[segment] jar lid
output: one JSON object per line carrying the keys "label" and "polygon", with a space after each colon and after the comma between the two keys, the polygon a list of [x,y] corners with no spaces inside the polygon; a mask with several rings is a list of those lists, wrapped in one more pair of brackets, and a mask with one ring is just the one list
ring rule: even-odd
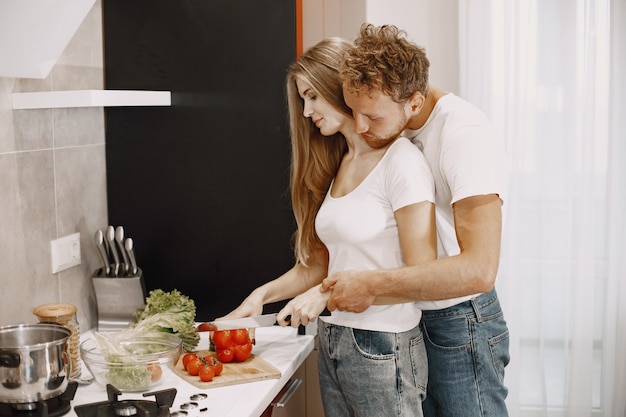
{"label": "jar lid", "polygon": [[33,310],[33,314],[37,316],[41,321],[65,321],[70,319],[77,313],[77,309],[74,305],[66,303],[50,303],[48,304],[40,305]]}

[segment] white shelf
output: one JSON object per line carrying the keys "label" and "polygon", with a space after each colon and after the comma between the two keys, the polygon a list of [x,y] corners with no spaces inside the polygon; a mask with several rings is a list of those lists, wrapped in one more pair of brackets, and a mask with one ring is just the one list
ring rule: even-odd
{"label": "white shelf", "polygon": [[13,109],[69,108],[76,107],[105,107],[128,106],[171,106],[171,91],[112,90],[71,90],[67,91],[12,93]]}

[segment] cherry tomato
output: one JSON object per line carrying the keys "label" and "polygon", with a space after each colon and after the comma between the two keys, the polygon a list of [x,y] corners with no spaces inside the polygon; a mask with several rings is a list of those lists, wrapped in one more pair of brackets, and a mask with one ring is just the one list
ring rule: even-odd
{"label": "cherry tomato", "polygon": [[214,368],[215,376],[220,376],[223,370],[223,365],[221,361],[217,360],[215,362],[209,365],[210,366],[211,366]]}
{"label": "cherry tomato", "polygon": [[220,349],[224,349],[229,348],[233,345],[233,343],[230,330],[222,330],[220,331],[215,331],[213,335],[213,342],[216,348]]}
{"label": "cherry tomato", "polygon": [[222,349],[224,348],[217,348],[216,352],[218,360],[224,363],[228,363],[232,361],[234,357],[234,352],[232,349],[228,348]]}
{"label": "cherry tomato", "polygon": [[205,364],[203,360],[198,357],[195,357],[197,358],[190,359],[188,363],[187,364],[186,369],[189,374],[193,376],[197,376],[200,370],[204,365]]}
{"label": "cherry tomato", "polygon": [[250,341],[240,345],[236,345],[234,348],[234,360],[238,362],[244,362],[250,356],[252,348],[252,345]]}
{"label": "cherry tomato", "polygon": [[212,355],[208,355],[204,358],[206,363],[206,364],[215,368],[215,376],[219,376],[221,373],[223,369],[223,365],[222,363],[216,356]]}
{"label": "cherry tomato", "polygon": [[247,329],[237,329],[231,331],[231,338],[234,344],[239,345],[245,344],[245,343],[249,341],[249,334]]}
{"label": "cherry tomato", "polygon": [[183,367],[186,369],[186,366],[190,359],[199,357],[196,354],[192,352],[188,352],[183,355],[182,356],[180,360],[182,360]]}
{"label": "cherry tomato", "polygon": [[195,328],[196,332],[214,331],[218,329],[217,328],[213,323],[201,323]]}
{"label": "cherry tomato", "polygon": [[218,362],[216,355],[212,354],[206,355],[204,359],[207,364],[213,365]]}
{"label": "cherry tomato", "polygon": [[215,375],[215,371],[213,367],[207,364],[205,364],[200,369],[198,373],[199,378],[200,377],[201,381],[206,382],[212,381]]}

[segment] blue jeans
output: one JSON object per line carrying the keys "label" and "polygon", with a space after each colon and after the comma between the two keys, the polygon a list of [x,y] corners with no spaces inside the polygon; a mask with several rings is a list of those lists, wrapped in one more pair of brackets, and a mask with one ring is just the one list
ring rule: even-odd
{"label": "blue jeans", "polygon": [[509,332],[498,299],[495,289],[490,292],[479,296],[475,299],[441,310],[424,311],[421,324],[426,345],[429,365],[429,376],[427,397],[424,403],[424,415],[428,417],[488,417],[508,417],[505,401],[508,391],[503,382],[505,366],[509,363]]}
{"label": "blue jeans", "polygon": [[406,417],[423,416],[422,403],[426,394],[426,386],[428,378],[427,360],[423,337],[419,325],[407,332],[393,333],[362,330],[330,324],[318,320],[319,351],[318,362],[321,393],[326,417],[342,417],[353,416],[364,417],[401,416]]}

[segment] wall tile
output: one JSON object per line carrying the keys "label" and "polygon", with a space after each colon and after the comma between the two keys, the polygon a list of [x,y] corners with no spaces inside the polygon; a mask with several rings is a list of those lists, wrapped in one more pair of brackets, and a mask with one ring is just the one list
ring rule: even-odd
{"label": "wall tile", "polygon": [[[104,228],[107,223],[107,203],[106,194],[101,191],[106,189],[106,173],[105,146],[101,145],[91,146],[73,147],[56,151],[57,212],[59,236],[63,236],[78,232],[81,234],[81,250],[82,260],[81,265],[61,272],[60,277],[61,298],[65,301],[76,305],[79,309],[79,322],[87,324],[96,312],[95,305],[89,303],[90,297],[86,296],[92,292],[91,279],[92,272],[101,266],[94,242],[94,235],[96,230]],[[80,175],[75,174],[80,171]]]}
{"label": "wall tile", "polygon": [[3,198],[0,204],[0,228],[3,232],[0,247],[0,262],[2,266],[0,285],[3,301],[0,305],[0,324],[8,324],[33,322],[32,308],[45,300],[53,300],[59,297],[58,280],[51,277],[51,267],[49,241],[56,236],[54,183],[52,153],[48,151],[28,152],[0,155],[0,186],[2,190]]}
{"label": "wall tile", "polygon": [[[52,302],[68,302],[78,305],[81,328],[88,329],[96,325],[96,310],[90,276],[92,271],[99,266],[97,253],[93,241],[94,231],[107,225],[104,114],[103,108],[12,110],[12,93],[69,89],[101,89],[103,85],[101,0],[97,0],[95,5],[73,38],[56,66],[46,80],[0,78],[0,266],[0,326],[21,323],[33,323],[37,321],[31,311],[37,305]],[[75,232],[81,232],[81,265],[53,274],[51,270],[50,241]]]}
{"label": "wall tile", "polygon": [[104,110],[101,106],[91,108],[82,108],[54,109],[55,147],[62,147],[86,145],[104,145],[105,141],[104,126]]}

